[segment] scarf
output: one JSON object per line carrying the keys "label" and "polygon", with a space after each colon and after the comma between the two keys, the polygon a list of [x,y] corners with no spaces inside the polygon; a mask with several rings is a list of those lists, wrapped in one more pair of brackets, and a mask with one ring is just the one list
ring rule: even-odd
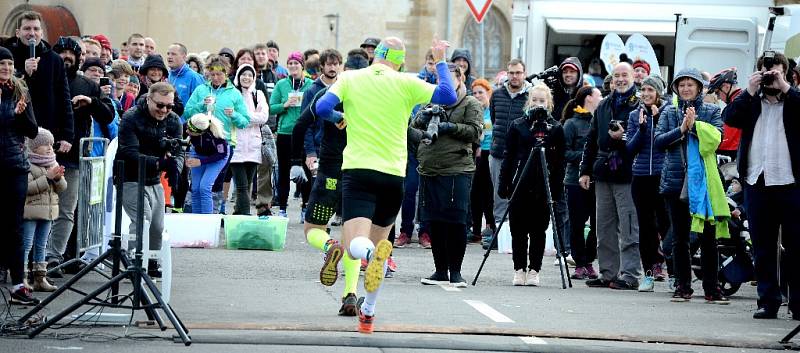
{"label": "scarf", "polygon": [[589,111],[579,105],[577,107],[573,109],[574,112],[580,114],[584,114],[589,113]]}
{"label": "scarf", "polygon": [[706,222],[716,227],[715,233],[717,238],[729,238],[728,220],[730,219],[730,212],[723,187],[717,168],[715,151],[721,140],[721,133],[713,125],[698,120],[695,124],[697,136],[689,135],[687,143],[687,168],[686,177],[688,181],[689,208],[692,220],[691,227],[692,232],[702,233]]}
{"label": "scarf", "polygon": [[46,168],[57,166],[55,152],[47,155],[43,155],[39,154],[30,151],[28,152],[29,158],[31,163],[38,166]]}

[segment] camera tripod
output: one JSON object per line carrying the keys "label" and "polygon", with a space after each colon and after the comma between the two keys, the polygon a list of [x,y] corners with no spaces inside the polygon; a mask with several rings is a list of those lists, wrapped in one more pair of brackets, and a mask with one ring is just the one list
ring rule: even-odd
{"label": "camera tripod", "polygon": [[[480,266],[471,284],[475,286],[479,276],[490,254],[493,247],[496,243],[499,232],[508,217],[509,211],[512,206],[511,204],[518,192],[520,187],[520,182],[527,174],[531,165],[535,155],[539,155],[544,178],[544,186],[553,231],[554,245],[556,248],[556,256],[559,263],[559,267],[561,275],[562,289],[571,288],[572,285],[566,260],[567,255],[564,247],[563,237],[560,233],[561,228],[556,221],[554,209],[554,201],[551,193],[549,179],[550,181],[548,165],[546,157],[544,136],[545,132],[534,131],[535,143],[530,152],[527,160],[516,182],[511,196],[509,199],[509,204],[499,224],[493,233],[489,246],[485,253]],[[532,130],[536,127],[535,123]]]}
{"label": "camera tripod", "polygon": [[[142,264],[143,258],[142,252],[144,215],[144,183],[146,172],[146,161],[144,156],[140,156],[138,163],[138,211],[136,217],[136,249],[132,263],[128,256],[127,251],[121,248],[122,204],[124,161],[118,161],[115,166],[115,185],[117,193],[115,223],[115,229],[109,249],[80,271],[73,277],[25,315],[17,321],[23,324],[66,291],[70,290],[85,296],[61,311],[41,324],[31,329],[28,333],[28,338],[33,338],[83,305],[117,308],[117,309],[144,310],[148,318],[155,321],[163,332],[167,329],[162,319],[156,310],[161,309],[167,317],[185,345],[189,346],[191,342],[187,329],[174,312],[169,304],[165,302],[160,292]],[[86,293],[71,287],[87,274],[106,260],[112,260],[112,278],[107,282],[93,291]],[[118,299],[119,283],[127,279],[131,281],[133,288],[131,293],[123,297],[131,300],[131,305],[123,305]],[[111,290],[111,302],[98,298],[102,293]],[[120,263],[126,268],[120,272]],[[153,303],[148,291],[157,302]]]}

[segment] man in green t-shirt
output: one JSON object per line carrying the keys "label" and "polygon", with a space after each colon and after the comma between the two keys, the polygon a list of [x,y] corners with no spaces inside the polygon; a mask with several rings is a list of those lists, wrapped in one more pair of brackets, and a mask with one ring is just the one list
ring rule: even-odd
{"label": "man in green t-shirt", "polygon": [[[431,85],[413,76],[398,72],[405,60],[404,44],[399,38],[391,37],[383,40],[376,49],[374,63],[365,69],[345,72],[317,103],[317,115],[342,127],[347,126],[347,146],[343,152],[342,181],[343,245],[351,258],[369,260],[365,273],[364,285],[367,296],[359,299],[358,310],[360,333],[371,333],[373,329],[374,308],[379,290],[386,271],[386,260],[391,252],[392,244],[386,239],[402,204],[403,188],[407,157],[407,138],[408,118],[414,106],[430,103],[449,105],[456,101],[457,96],[444,58],[448,43],[444,41],[434,40],[432,50],[440,80],[438,86]],[[340,102],[347,115],[332,110]]]}

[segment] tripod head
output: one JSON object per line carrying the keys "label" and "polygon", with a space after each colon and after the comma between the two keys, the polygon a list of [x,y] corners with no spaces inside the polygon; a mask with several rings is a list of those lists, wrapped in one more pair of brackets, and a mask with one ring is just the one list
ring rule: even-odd
{"label": "tripod head", "polygon": [[534,147],[545,147],[546,143],[546,139],[549,135],[552,125],[547,122],[547,120],[549,113],[543,106],[537,106],[526,111],[526,116],[531,122],[531,126],[530,130],[534,138]]}

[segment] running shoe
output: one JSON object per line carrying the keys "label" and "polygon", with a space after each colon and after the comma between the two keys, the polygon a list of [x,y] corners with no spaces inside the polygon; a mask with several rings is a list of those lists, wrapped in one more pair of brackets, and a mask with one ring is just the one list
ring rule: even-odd
{"label": "running shoe", "polygon": [[361,310],[365,297],[360,297],[357,302],[356,306],[357,314],[359,320],[358,331],[364,334],[372,334],[374,330],[374,327],[373,323],[374,319],[374,314],[373,316],[365,315]]}
{"label": "running shoe", "polygon": [[342,299],[342,305],[340,309],[338,315],[343,316],[357,316],[356,305],[358,300],[355,293],[349,293],[344,297]]}
{"label": "running shoe", "polygon": [[288,218],[288,214],[286,210],[284,209],[280,209],[278,215],[280,217]]}
{"label": "running shoe", "polygon": [[16,290],[11,293],[10,302],[11,304],[20,305],[37,305],[40,303],[39,299],[34,298],[31,294],[31,290],[23,286]]}
{"label": "running shoe", "polygon": [[677,286],[675,290],[671,299],[672,302],[686,302],[690,301],[693,293],[693,291],[691,288],[685,289],[681,286]]}
{"label": "running shoe", "polygon": [[332,286],[338,278],[338,264],[344,254],[344,249],[337,240],[331,239],[328,242],[328,249],[325,256],[324,263],[320,271],[320,282],[326,286]]}
{"label": "running shoe", "polygon": [[709,294],[705,294],[704,298],[707,304],[711,304],[726,305],[730,304],[730,300],[726,297],[722,295],[720,291],[716,291],[716,292]]}
{"label": "running shoe", "polygon": [[526,274],[524,269],[520,269],[515,271],[512,283],[515,286],[524,286],[526,282]]}
{"label": "running shoe", "polygon": [[526,278],[525,285],[528,286],[539,286],[540,282],[539,273],[533,269],[529,269],[527,273]]}
{"label": "running shoe", "polygon": [[592,264],[588,264],[590,265],[585,266],[585,273],[587,278],[590,279],[598,279],[598,275],[594,268]]}
{"label": "running shoe", "polygon": [[577,267],[574,271],[570,277],[573,279],[582,280],[587,279],[586,270],[584,267]]}
{"label": "running shoe", "polygon": [[391,257],[390,255],[388,259],[387,258],[387,263],[388,271],[395,272],[397,271],[397,265],[393,259],[392,255]]}
{"label": "running shoe", "polygon": [[665,273],[663,269],[663,264],[659,263],[652,266],[652,277],[653,275],[655,281],[663,282],[664,281],[666,277]]}
{"label": "running shoe", "polygon": [[451,272],[450,275],[449,281],[451,286],[457,288],[466,288],[467,286],[467,281],[461,276],[460,272]]}
{"label": "running shoe", "polygon": [[396,248],[402,248],[409,244],[411,239],[410,239],[409,235],[403,232],[401,232],[397,238],[395,240],[393,246]]}
{"label": "running shoe", "polygon": [[306,208],[305,207],[301,209],[300,218],[300,224],[304,224],[304,221],[306,212]]}
{"label": "running shoe", "polygon": [[640,283],[638,287],[638,291],[641,292],[653,292],[654,290],[654,285],[655,279],[652,273],[653,272],[648,271]]}
{"label": "running shoe", "polygon": [[380,286],[384,278],[384,265],[391,253],[392,249],[392,244],[386,239],[379,241],[372,255],[365,271],[364,287],[367,292],[371,293],[377,290]]}
{"label": "running shoe", "polygon": [[429,249],[431,248],[431,242],[430,237],[428,233],[423,233],[419,235],[419,243],[422,248]]}

